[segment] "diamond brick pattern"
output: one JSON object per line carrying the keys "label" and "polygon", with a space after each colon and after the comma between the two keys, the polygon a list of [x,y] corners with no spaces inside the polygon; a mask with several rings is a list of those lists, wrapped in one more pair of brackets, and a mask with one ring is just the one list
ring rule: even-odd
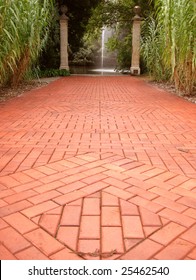
{"label": "diamond brick pattern", "polygon": [[[124,162],[133,161],[132,159],[121,157],[111,154],[102,159],[95,154],[87,153],[75,157],[71,156],[64,161],[59,161],[52,167],[56,174],[49,185],[43,183],[50,175],[43,173],[38,180],[42,184],[38,187],[33,184],[34,180],[32,176],[32,188],[29,188],[30,196],[25,197],[28,203],[24,208],[15,213],[3,211],[7,206],[1,207],[2,221],[5,225],[0,232],[0,240],[6,246],[7,242],[4,235],[1,235],[6,229],[6,223],[18,231],[17,235],[21,234],[21,240],[32,246],[31,250],[26,248],[14,256],[12,250],[6,255],[21,259],[32,255],[32,259],[36,257],[42,259],[64,256],[62,249],[67,247],[66,258],[71,254],[70,259],[75,255],[75,259],[130,259],[133,249],[133,259],[137,251],[137,246],[140,253],[142,244],[146,244],[147,240],[152,243],[155,250],[152,255],[159,259],[168,255],[171,259],[171,250],[166,248],[172,241],[180,249],[178,238],[188,242],[191,249],[196,246],[195,234],[193,225],[196,221],[193,208],[189,208],[179,200],[184,197],[184,187],[181,192],[174,196],[174,191],[177,187],[164,183],[168,185],[167,191],[159,190],[158,185],[151,182],[145,183],[148,179],[141,181],[137,173],[130,173],[134,177],[125,176],[123,181],[116,179],[117,175],[121,175],[137,168],[124,168]],[[115,170],[115,177],[110,173],[104,176],[99,176],[100,180],[95,183],[87,180],[92,177],[91,172],[80,172],[79,180],[72,183],[66,183],[66,177],[70,177],[71,169],[91,164],[92,168],[87,169],[90,171],[95,169],[95,164],[99,175],[105,173],[111,169]],[[15,205],[13,198],[20,197],[21,192],[17,190],[17,194],[5,193],[4,201],[10,202],[10,206]],[[69,168],[66,164],[70,161],[76,163]],[[28,169],[28,174],[35,174],[34,169]],[[143,169],[137,171],[142,173],[147,167],[143,164]],[[39,239],[39,235],[44,237],[43,244]],[[48,165],[44,165],[43,171],[48,170]],[[52,245],[47,249],[48,239]],[[13,190],[18,186],[14,182]],[[168,211],[172,211],[171,214],[166,215]],[[164,223],[164,218],[167,218],[167,223]],[[49,188],[54,182],[53,189]],[[117,168],[121,162],[121,169]],[[69,170],[66,175],[65,170]],[[24,200],[22,195],[20,200]],[[59,253],[55,252],[55,247]],[[38,227],[41,229],[39,234]]]}
{"label": "diamond brick pattern", "polygon": [[43,88],[38,89],[13,99],[1,106],[0,135],[1,160],[0,169],[0,231],[1,259],[65,259],[69,260],[142,259],[195,259],[196,243],[195,227],[196,221],[196,164],[195,144],[196,140],[195,125],[195,105],[186,102],[133,77],[118,76],[120,77],[70,77],[60,79]]}

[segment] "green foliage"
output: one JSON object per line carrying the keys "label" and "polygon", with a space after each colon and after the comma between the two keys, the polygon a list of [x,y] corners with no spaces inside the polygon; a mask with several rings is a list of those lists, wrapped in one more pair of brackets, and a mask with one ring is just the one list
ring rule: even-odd
{"label": "green foliage", "polygon": [[69,55],[71,60],[73,59],[72,54],[76,53],[84,46],[83,43],[83,38],[88,21],[91,16],[92,12],[92,9],[96,7],[100,1],[100,0],[71,0],[61,1],[66,4],[68,8],[69,26],[69,43],[70,53]]}
{"label": "green foliage", "polygon": [[60,64],[60,31],[59,14],[59,10],[58,5],[55,5],[53,9],[52,10],[51,17],[52,17],[48,35],[48,38],[45,47],[41,53],[39,59],[37,63],[41,69],[54,68],[58,68]]}
{"label": "green foliage", "polygon": [[41,69],[52,68],[58,68],[60,63],[60,39],[59,14],[60,6],[63,4],[67,5],[68,9],[67,16],[69,17],[68,26],[69,24],[68,32],[68,36],[69,46],[68,50],[69,54],[69,62],[72,64],[86,64],[90,58],[86,55],[89,53],[89,47],[84,43],[83,38],[85,27],[91,14],[91,9],[97,5],[100,0],[65,0],[56,0],[57,4],[53,10],[52,15],[53,15],[51,28],[50,26],[48,39],[46,47],[42,53],[38,63]]}
{"label": "green foliage", "polygon": [[118,24],[118,28],[123,25],[123,30],[127,25],[131,26],[132,17],[133,15],[133,11],[134,1],[132,0],[119,0],[117,1],[101,1],[99,5],[94,9],[91,17],[88,22],[88,24],[86,28],[86,37],[90,39],[90,40],[97,39],[100,35],[101,30],[103,26],[110,27],[116,27]]}
{"label": "green foliage", "polygon": [[141,47],[141,55],[144,62],[151,77],[155,78],[158,81],[168,80],[171,74],[169,67],[167,68],[163,63],[163,51],[164,53],[163,44],[163,39],[161,36],[159,28],[157,24],[156,20],[151,17],[148,17],[144,22],[142,26]]}
{"label": "green foliage", "polygon": [[196,28],[195,30],[196,22],[196,5],[194,0],[180,0],[176,1],[172,0],[155,0],[156,16],[155,20],[148,19],[144,25],[143,29],[142,52],[146,62],[149,71],[156,80],[164,79],[166,78],[175,83],[175,86],[178,91],[182,91],[188,94],[193,93],[195,85],[196,70],[196,47],[195,42]]}
{"label": "green foliage", "polygon": [[73,58],[74,59],[70,62],[74,65],[81,65],[86,66],[84,65],[89,65],[93,64],[93,48],[90,47],[92,46],[85,46],[84,44],[84,47],[81,47],[78,52],[74,53]]}
{"label": "green foliage", "polygon": [[154,4],[147,1],[127,0],[116,0],[114,1],[100,1],[100,4],[94,9],[91,17],[89,21],[86,29],[85,40],[92,44],[99,38],[101,34],[101,30],[103,26],[108,27],[112,27],[114,31],[115,29],[114,36],[108,41],[107,46],[108,50],[117,52],[117,62],[119,70],[130,68],[131,59],[132,39],[132,19],[134,15],[133,7],[139,4],[142,9],[142,16],[146,17],[152,10]]}
{"label": "green foliage", "polygon": [[123,36],[117,33],[114,36],[110,38],[109,39],[106,45],[109,51],[113,51],[117,52],[117,58],[118,62],[117,66],[117,70],[123,70],[128,69],[130,68],[132,44],[132,37],[130,33],[127,35],[124,34]]}
{"label": "green foliage", "polygon": [[51,23],[51,10],[53,6],[53,0],[30,0],[32,1],[24,0],[0,0],[0,84],[8,83],[16,86],[21,81],[31,65],[36,61],[41,51],[44,47],[46,43],[48,35],[50,23]]}
{"label": "green foliage", "polygon": [[145,65],[151,76],[157,80],[169,80],[174,82],[177,90],[186,92],[187,95],[193,93],[195,86],[196,74],[195,70],[196,62],[196,47],[195,43],[196,31],[196,7],[195,0],[151,0],[147,1],[123,0],[116,0],[112,1],[100,1],[100,4],[95,8],[87,26],[86,40],[92,43],[96,39],[100,36],[102,26],[114,27],[116,31],[114,37],[109,40],[107,47],[113,51],[117,51],[119,68],[125,68],[130,62],[131,44],[131,21],[133,17],[133,7],[138,4],[141,6],[144,23],[142,27],[142,47],[141,45],[142,56],[141,60]]}
{"label": "green foliage", "polygon": [[134,1],[130,0],[118,1],[100,1],[100,4],[94,9],[91,17],[86,28],[86,33],[84,38],[88,44],[96,44],[97,40],[101,37],[101,34],[103,26],[107,27],[111,27],[114,35],[108,41],[106,45],[107,49],[112,52],[116,52],[117,56],[117,61],[118,59],[117,66],[118,70],[125,68],[130,64],[131,58],[131,45],[130,40],[131,24],[132,20],[133,12]]}
{"label": "green foliage", "polygon": [[64,69],[48,69],[42,70],[36,69],[38,70],[34,71],[34,76],[39,78],[50,77],[66,76],[69,76],[70,74],[68,70]]}

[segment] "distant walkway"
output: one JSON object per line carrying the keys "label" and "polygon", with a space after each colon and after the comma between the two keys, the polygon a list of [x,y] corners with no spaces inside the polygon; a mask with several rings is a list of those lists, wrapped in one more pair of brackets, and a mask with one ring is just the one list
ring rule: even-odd
{"label": "distant walkway", "polygon": [[72,76],[57,80],[42,88],[33,90],[4,103],[0,103],[0,259],[196,259],[196,106],[173,95],[146,83],[141,79],[128,76]]}

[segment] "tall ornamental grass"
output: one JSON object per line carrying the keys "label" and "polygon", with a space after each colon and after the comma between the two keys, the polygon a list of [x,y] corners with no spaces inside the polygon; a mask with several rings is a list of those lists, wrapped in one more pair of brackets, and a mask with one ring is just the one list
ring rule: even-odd
{"label": "tall ornamental grass", "polygon": [[142,54],[146,62],[148,70],[156,80],[166,79],[170,79],[170,81],[175,83],[176,90],[183,92],[188,95],[194,93],[196,78],[196,4],[195,0],[155,0],[155,5],[156,11],[154,19],[147,19],[143,27]]}
{"label": "tall ornamental grass", "polygon": [[52,16],[53,0],[0,0],[0,85],[10,84],[15,87],[23,78],[25,74],[36,60],[44,47],[47,39]]}

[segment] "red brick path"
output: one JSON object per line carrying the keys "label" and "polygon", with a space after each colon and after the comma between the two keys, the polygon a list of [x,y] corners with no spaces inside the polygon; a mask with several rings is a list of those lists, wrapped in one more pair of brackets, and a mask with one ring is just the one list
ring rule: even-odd
{"label": "red brick path", "polygon": [[97,77],[78,76],[59,79],[45,87],[31,91],[19,97],[0,104],[1,117],[0,122],[0,259],[181,259],[196,259],[196,106],[140,80],[129,76]]}

